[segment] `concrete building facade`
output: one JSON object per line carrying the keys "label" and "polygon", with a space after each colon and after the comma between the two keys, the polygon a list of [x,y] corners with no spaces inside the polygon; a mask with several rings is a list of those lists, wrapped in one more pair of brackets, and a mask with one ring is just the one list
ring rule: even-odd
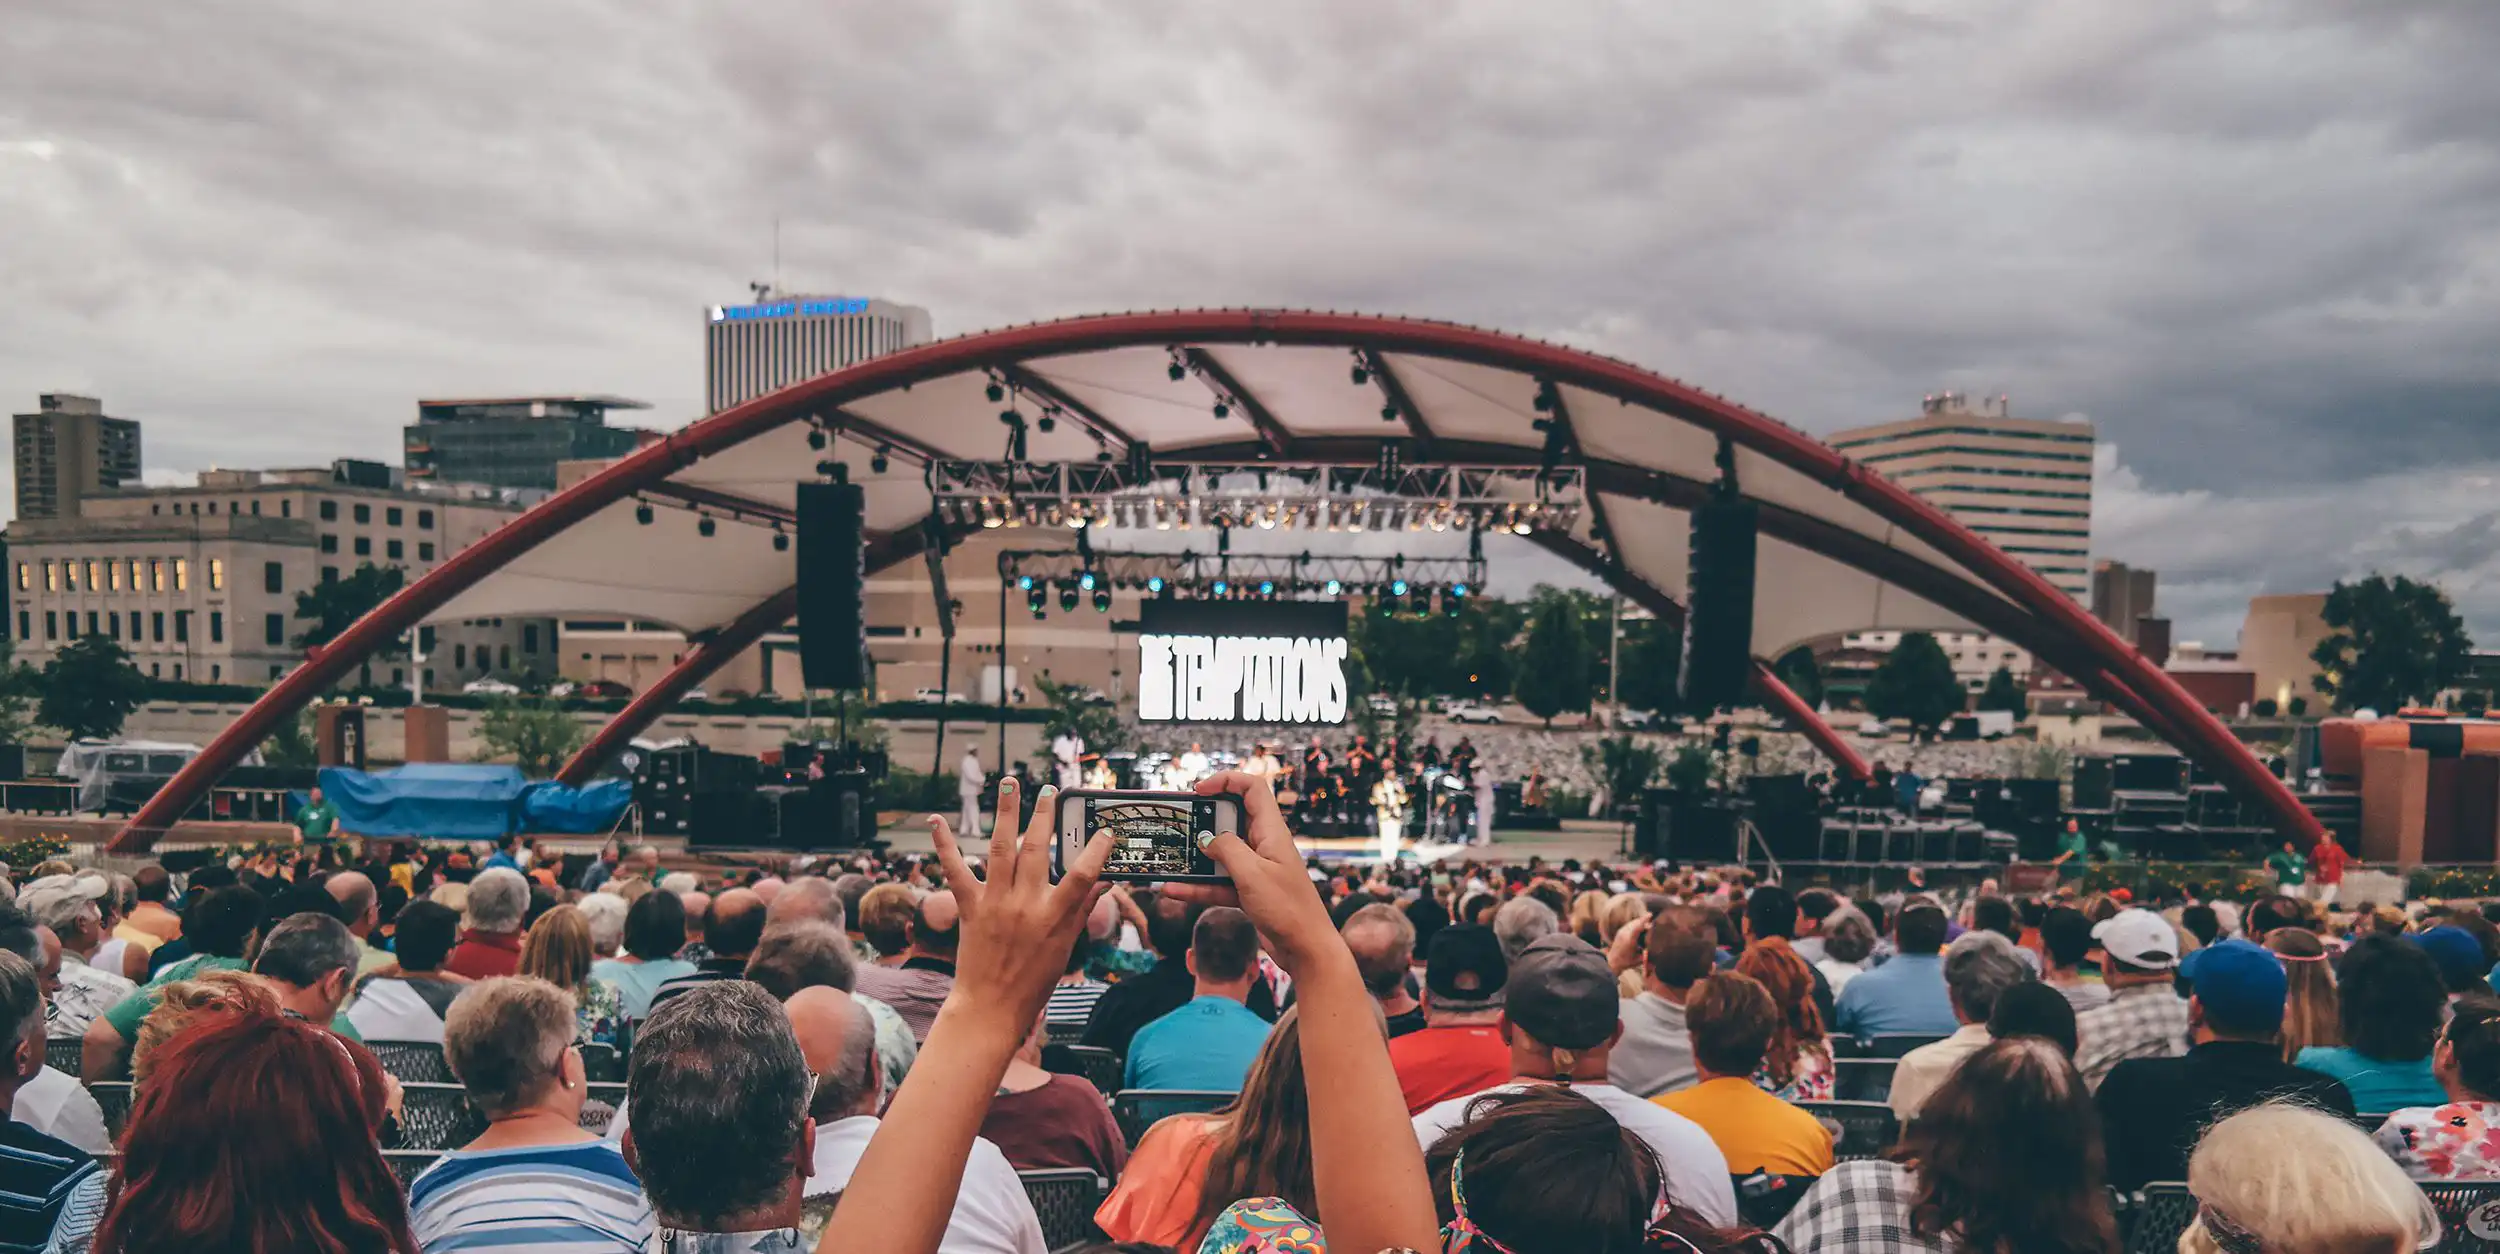
{"label": "concrete building facade", "polygon": [[2251,599],[2240,635],[2239,660],[2252,674],[2254,699],[2273,699],[2287,713],[2293,700],[2301,700],[2307,713],[2322,714],[2328,705],[2314,685],[2318,669],[2310,654],[2330,632],[2323,616],[2327,593],[2261,595]]}
{"label": "concrete building facade", "polygon": [[1829,438],[1832,446],[1941,508],[2080,602],[2091,592],[2090,539],[2094,430],[2090,422],[2015,418],[2005,397],[1973,399],[1948,391],[1925,398],[1918,417],[1840,431]]}
{"label": "concrete building facade", "polygon": [[644,433],[633,429],[606,425],[610,411],[651,408],[646,402],[611,396],[550,396],[418,401],[418,421],[403,430],[403,465],[407,479],[550,492],[557,487],[557,466],[567,460],[619,458],[637,447]]}
{"label": "concrete building facade", "polygon": [[85,495],[138,483],[142,472],[141,427],[136,420],[105,416],[99,399],[65,393],[40,394],[36,412],[13,415],[13,434],[16,518],[45,519],[75,516]]}
{"label": "concrete building facade", "polygon": [[705,362],[707,411],[715,413],[779,389],[888,352],[929,342],[933,337],[931,318],[926,309],[873,298],[822,296],[787,296],[774,293],[753,304],[712,307],[708,313]]}
{"label": "concrete building facade", "polygon": [[2093,616],[2129,643],[2138,643],[2138,625],[2141,620],[2156,616],[2157,575],[2153,570],[2130,567],[2124,563],[2103,559],[2093,563],[2090,590],[2090,608]]}
{"label": "concrete building facade", "polygon": [[[42,667],[73,639],[98,634],[119,642],[142,672],[155,679],[264,686],[302,659],[295,641],[307,624],[295,611],[298,593],[367,565],[401,567],[413,580],[518,514],[520,507],[491,489],[396,484],[393,468],[378,463],[345,461],[322,468],[203,471],[194,486],[120,489],[87,494],[74,517],[20,519],[10,527],[7,576],[18,660]],[[513,619],[442,625],[430,631],[426,665],[434,687],[488,676],[545,677],[554,669],[555,630],[552,620]],[[372,667],[373,683],[404,686],[410,664],[405,656]]]}

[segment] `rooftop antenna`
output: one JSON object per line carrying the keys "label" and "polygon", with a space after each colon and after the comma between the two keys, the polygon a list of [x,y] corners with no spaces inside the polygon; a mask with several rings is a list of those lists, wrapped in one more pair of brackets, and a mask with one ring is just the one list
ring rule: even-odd
{"label": "rooftop antenna", "polygon": [[776,291],[781,290],[781,225],[779,216],[776,212],[772,221],[773,258],[772,275],[773,286]]}

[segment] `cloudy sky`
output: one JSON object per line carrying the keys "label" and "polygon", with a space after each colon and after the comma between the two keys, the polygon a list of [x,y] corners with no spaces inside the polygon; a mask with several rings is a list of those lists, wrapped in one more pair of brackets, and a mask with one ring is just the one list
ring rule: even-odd
{"label": "cloudy sky", "polygon": [[40,390],[91,391],[146,424],[152,470],[395,455],[417,395],[593,390],[648,398],[668,425],[698,411],[702,310],[772,276],[776,216],[784,286],[922,303],[944,332],[1136,305],[1284,304],[1429,314],[1561,338],[1654,365],[1817,431],[1902,415],[1933,388],[2009,391],[2018,414],[2090,416],[2104,435],[2097,552],[2158,568],[2183,636],[2230,640],[2250,592],[2303,589],[2374,568],[2435,575],[2500,642],[2500,93],[2500,5],[2481,0],[1621,3],[1269,0],[1256,4],[581,2],[0,4],[0,403],[22,410]]}

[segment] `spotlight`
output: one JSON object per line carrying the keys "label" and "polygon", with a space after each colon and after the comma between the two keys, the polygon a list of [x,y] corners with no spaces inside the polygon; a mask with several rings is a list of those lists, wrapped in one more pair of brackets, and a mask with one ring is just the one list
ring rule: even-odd
{"label": "spotlight", "polygon": [[1212,585],[1212,593],[1219,598],[1227,596],[1229,592],[1229,585],[1227,581],[1219,579]]}
{"label": "spotlight", "polygon": [[809,432],[807,438],[810,448],[816,450],[824,450],[828,444],[828,435],[822,428],[812,428]]}
{"label": "spotlight", "polygon": [[1325,594],[1331,597],[1335,597],[1341,594],[1342,586],[1339,580],[1331,579],[1324,584]]}
{"label": "spotlight", "polygon": [[716,533],[716,522],[708,516],[704,516],[698,519],[697,530],[699,535],[709,538]]}
{"label": "spotlight", "polygon": [[1094,572],[1089,570],[1082,573],[1079,579],[1079,585],[1083,590],[1092,591],[1097,587],[1097,578]]}
{"label": "spotlight", "polygon": [[1034,609],[1032,617],[1037,621],[1046,621],[1046,612],[1040,609]]}
{"label": "spotlight", "polygon": [[1262,597],[1272,597],[1274,593],[1274,581],[1264,580],[1259,585],[1259,592]]}
{"label": "spotlight", "polygon": [[1059,587],[1059,602],[1062,609],[1066,611],[1072,611],[1077,608],[1078,600],[1078,592],[1074,582],[1063,581]]}
{"label": "spotlight", "polygon": [[889,449],[880,447],[872,457],[870,464],[872,473],[879,474],[887,473],[890,464],[889,457]]}
{"label": "spotlight", "polygon": [[1229,417],[1230,407],[1226,402],[1219,400],[1212,407],[1213,416],[1220,420]]}
{"label": "spotlight", "polygon": [[788,551],[790,547],[790,536],[776,528],[772,538],[774,550],[778,552]]}
{"label": "spotlight", "polygon": [[1005,389],[998,381],[992,380],[987,386],[985,393],[988,401],[995,404],[1005,400]]}
{"label": "spotlight", "polygon": [[1111,609],[1112,599],[1111,591],[1107,588],[1097,587],[1092,594],[1093,606],[1097,612],[1107,612]]}
{"label": "spotlight", "polygon": [[1146,586],[1148,591],[1158,594],[1163,592],[1165,585],[1164,580],[1159,575],[1148,578]]}
{"label": "spotlight", "polygon": [[1176,360],[1167,365],[1167,372],[1170,379],[1176,383],[1187,379],[1187,368],[1180,362]]}
{"label": "spotlight", "polygon": [[1019,588],[1023,590],[1030,591],[1034,588],[1035,581],[1031,575],[1024,575],[1019,577]]}
{"label": "spotlight", "polygon": [[1398,420],[1399,415],[1397,408],[1394,404],[1385,404],[1380,411],[1380,416],[1383,422],[1394,422]]}
{"label": "spotlight", "polygon": [[1352,368],[1350,373],[1352,382],[1355,386],[1366,386],[1370,381],[1370,373],[1365,365],[1358,361]]}
{"label": "spotlight", "polygon": [[635,517],[638,524],[649,525],[654,521],[654,509],[648,502],[637,504],[635,511]]}
{"label": "spotlight", "polygon": [[1028,608],[1037,619],[1045,616],[1045,593],[1038,587],[1028,589],[1027,602]]}
{"label": "spotlight", "polygon": [[1019,412],[1011,408],[1001,411],[998,416],[1000,423],[1012,427],[1021,425],[1022,417]]}
{"label": "spotlight", "polygon": [[1039,431],[1046,434],[1052,432],[1056,424],[1054,416],[1046,412],[1037,420],[1037,426]]}
{"label": "spotlight", "polygon": [[1414,590],[1410,598],[1410,610],[1419,616],[1429,614],[1432,608],[1431,589],[1427,586],[1418,585]]}
{"label": "spotlight", "polygon": [[1402,579],[1393,580],[1390,586],[1390,592],[1392,596],[1402,598],[1407,595],[1409,588],[1408,582]]}

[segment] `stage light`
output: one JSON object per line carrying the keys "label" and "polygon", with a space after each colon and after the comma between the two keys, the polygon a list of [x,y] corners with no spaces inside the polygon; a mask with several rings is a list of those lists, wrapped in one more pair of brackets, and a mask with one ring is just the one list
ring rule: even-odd
{"label": "stage light", "polygon": [[807,440],[811,449],[822,450],[826,448],[828,443],[827,433],[821,428],[813,428],[808,432]]}
{"label": "stage light", "polygon": [[1341,582],[1335,579],[1329,579],[1324,586],[1325,594],[1331,597],[1341,596],[1342,588]]}
{"label": "stage light", "polygon": [[1463,583],[1457,583],[1450,586],[1449,595],[1455,598],[1464,598],[1468,593],[1467,585]]}
{"label": "stage light", "polygon": [[778,552],[787,551],[790,547],[790,537],[776,527],[772,540],[774,550]]}
{"label": "stage light", "polygon": [[1274,593],[1274,581],[1262,580],[1259,586],[1259,592],[1262,597],[1272,597]]}
{"label": "stage light", "polygon": [[1161,576],[1154,576],[1147,579],[1146,586],[1148,591],[1159,594],[1164,590],[1165,583]]}
{"label": "stage light", "polygon": [[870,465],[873,474],[883,474],[887,472],[890,466],[889,455],[890,449],[881,446],[872,457]]}
{"label": "stage light", "polygon": [[1385,422],[1394,422],[1398,420],[1399,414],[1397,407],[1393,404],[1385,404],[1380,411],[1380,417]]}
{"label": "stage light", "polygon": [[1045,594],[1041,588],[1028,586],[1027,604],[1029,609],[1037,619],[1045,615]]}
{"label": "stage light", "polygon": [[1107,612],[1111,609],[1112,601],[1111,591],[1107,588],[1096,588],[1093,594],[1093,605],[1097,612]]}
{"label": "stage light", "polygon": [[1005,389],[997,380],[991,380],[986,389],[986,396],[988,401],[995,404],[1005,400]]}
{"label": "stage light", "polygon": [[709,538],[716,533],[716,522],[708,516],[701,516],[698,521],[697,529],[699,535]]}
{"label": "stage light", "polygon": [[1188,370],[1181,362],[1175,360],[1167,366],[1167,374],[1172,381],[1179,382],[1187,379]]}
{"label": "stage light", "polygon": [[1219,400],[1212,405],[1212,413],[1215,418],[1221,420],[1229,417],[1230,407],[1225,401]]}
{"label": "stage light", "polygon": [[1370,381],[1370,373],[1366,366],[1358,360],[1351,370],[1350,375],[1352,382],[1355,386],[1366,386]]}
{"label": "stage light", "polygon": [[654,509],[648,502],[637,504],[635,511],[635,517],[638,524],[649,525],[654,521]]}
{"label": "stage light", "polygon": [[1080,575],[1079,582],[1081,588],[1087,591],[1093,591],[1097,585],[1097,579],[1095,573],[1089,570],[1084,572]]}
{"label": "stage light", "polygon": [[1059,599],[1060,607],[1066,611],[1073,611],[1077,608],[1078,600],[1078,594],[1075,583],[1064,581],[1059,586]]}
{"label": "stage light", "polygon": [[1408,594],[1409,584],[1403,579],[1393,580],[1390,586],[1391,596],[1403,598]]}
{"label": "stage light", "polygon": [[1228,581],[1218,580],[1212,586],[1213,595],[1219,598],[1227,596],[1229,591]]}
{"label": "stage light", "polygon": [[1046,412],[1037,420],[1037,426],[1039,431],[1046,434],[1052,432],[1055,428],[1055,418],[1051,413]]}
{"label": "stage light", "polygon": [[1032,590],[1035,582],[1032,576],[1028,575],[1024,575],[1019,578],[1019,588],[1028,591]]}

